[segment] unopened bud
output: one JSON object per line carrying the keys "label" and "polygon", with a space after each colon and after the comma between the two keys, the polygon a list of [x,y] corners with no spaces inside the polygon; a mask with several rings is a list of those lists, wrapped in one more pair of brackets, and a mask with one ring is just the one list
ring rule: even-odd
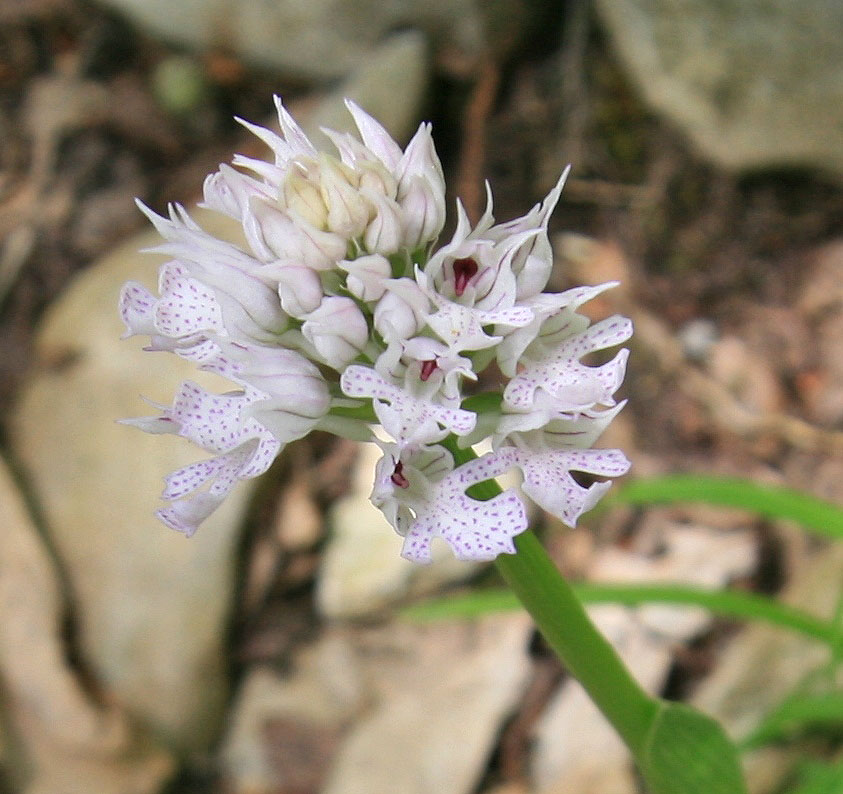
{"label": "unopened bud", "polygon": [[264,185],[257,180],[238,171],[228,165],[222,164],[218,171],[207,176],[203,186],[203,197],[205,206],[241,221],[244,210],[248,205],[249,200],[254,196],[269,198],[269,192]]}
{"label": "unopened bud", "polygon": [[351,184],[347,168],[334,158],[324,155],[320,155],[320,185],[321,195],[327,210],[327,229],[347,239],[354,239],[362,235],[370,219],[369,205],[361,195],[357,186]]}
{"label": "unopened bud", "polygon": [[431,128],[429,124],[422,124],[407,146],[396,171],[399,181],[399,195],[403,194],[406,190],[410,181],[416,177],[421,177],[428,181],[433,190],[444,196],[445,190],[445,184],[443,170],[432,139]]}
{"label": "unopened bud", "polygon": [[292,440],[306,434],[313,427],[314,421],[325,415],[330,407],[330,394],[327,384],[316,366],[302,355],[294,351],[281,348],[251,347],[239,354],[238,379],[255,387],[267,395],[267,400],[255,403],[249,412],[272,432],[274,436],[283,442]]}
{"label": "unopened bud", "polygon": [[283,262],[271,270],[271,275],[278,280],[278,293],[283,310],[292,317],[300,318],[318,308],[323,298],[323,292],[321,280],[317,272],[306,266],[291,262]]}
{"label": "unopened bud", "polygon": [[327,225],[328,213],[319,188],[307,179],[296,174],[291,174],[285,182],[283,191],[285,204],[292,211],[312,225],[314,228],[324,230]]}
{"label": "unopened bud", "polygon": [[401,209],[395,201],[372,190],[365,189],[360,192],[370,201],[375,208],[375,215],[366,229],[364,236],[364,246],[369,252],[387,255],[392,254],[399,250],[403,242],[403,214]]}
{"label": "unopened bud", "polygon": [[368,324],[364,316],[352,299],[345,297],[330,296],[325,298],[317,309],[309,314],[301,330],[305,337],[328,364],[338,370],[342,369],[361,352],[368,342],[369,334]]}
{"label": "unopened bud", "polygon": [[347,242],[341,236],[317,229],[298,216],[289,214],[271,206],[265,201],[253,199],[250,203],[243,220],[244,232],[252,249],[259,258],[266,262],[273,262],[277,260],[295,260],[316,270],[332,269],[337,261],[345,257]]}
{"label": "unopened bud", "polygon": [[360,300],[368,302],[378,300],[382,297],[386,289],[386,281],[392,276],[390,263],[385,257],[378,254],[372,254],[352,260],[339,261],[338,266],[348,274],[346,284],[349,291]]}
{"label": "unopened bud", "polygon": [[398,202],[403,212],[404,224],[404,243],[411,251],[424,246],[436,239],[444,226],[446,213],[444,194],[436,191],[428,180],[420,176],[414,176],[405,185]]}
{"label": "unopened bud", "polygon": [[362,190],[372,190],[393,200],[397,196],[398,184],[394,176],[379,162],[358,160],[356,167],[359,173],[359,185]]}
{"label": "unopened bud", "polygon": [[389,290],[380,300],[374,312],[374,323],[375,327],[387,343],[408,339],[416,335],[425,324],[425,318],[429,308],[429,301],[415,282],[408,278],[403,278],[389,281]]}

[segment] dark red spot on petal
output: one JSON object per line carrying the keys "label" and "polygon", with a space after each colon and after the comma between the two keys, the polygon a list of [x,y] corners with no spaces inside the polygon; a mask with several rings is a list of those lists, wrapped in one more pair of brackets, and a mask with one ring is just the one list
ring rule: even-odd
{"label": "dark red spot on petal", "polygon": [[437,364],[436,359],[424,360],[421,365],[420,378],[421,380],[426,382],[437,368]]}
{"label": "dark red spot on petal", "polygon": [[403,488],[408,488],[410,484],[403,472],[403,463],[399,460],[395,465],[394,471],[390,478],[394,485]]}
{"label": "dark red spot on petal", "polygon": [[474,258],[464,258],[456,259],[453,264],[455,283],[455,292],[457,296],[462,296],[471,279],[477,274],[479,267]]}

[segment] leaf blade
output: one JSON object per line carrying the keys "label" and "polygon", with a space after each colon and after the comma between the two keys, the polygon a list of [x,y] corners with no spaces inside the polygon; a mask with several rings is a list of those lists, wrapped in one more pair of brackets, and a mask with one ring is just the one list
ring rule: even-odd
{"label": "leaf blade", "polygon": [[762,484],[739,478],[680,474],[633,480],[625,484],[606,500],[606,505],[618,503],[636,505],[667,504],[681,502],[695,502],[746,509],[768,518],[792,520],[821,536],[843,540],[843,509],[831,503],[794,489]]}
{"label": "leaf blade", "polygon": [[643,754],[639,761],[645,779],[652,794],[746,794],[747,790],[740,763],[737,749],[716,721],[685,704],[664,703],[652,726]]}

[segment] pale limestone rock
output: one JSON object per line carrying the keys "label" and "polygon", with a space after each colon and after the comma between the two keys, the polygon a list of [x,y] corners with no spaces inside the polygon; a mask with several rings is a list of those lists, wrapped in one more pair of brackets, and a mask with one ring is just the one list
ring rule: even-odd
{"label": "pale limestone rock", "polygon": [[323,794],[370,794],[374,792],[400,792],[404,794],[468,794],[476,788],[504,719],[513,711],[525,690],[531,668],[527,648],[532,625],[524,614],[488,617],[473,623],[440,623],[422,626],[391,625],[361,647],[375,694],[365,717],[350,730],[336,758]]}
{"label": "pale limestone rock", "polygon": [[817,372],[815,378],[803,378],[801,394],[813,419],[827,426],[837,426],[843,419],[843,352],[840,341],[843,330],[843,242],[838,240],[819,249],[816,253],[798,305],[811,322],[812,336],[811,354],[815,361]]}
{"label": "pale limestone rock", "polygon": [[[222,630],[232,590],[232,553],[249,486],[241,486],[192,541],[162,526],[153,515],[164,474],[200,457],[202,453],[181,440],[150,435],[116,423],[119,418],[151,412],[140,396],[168,404],[179,381],[196,376],[195,367],[173,355],[143,353],[141,339],[120,340],[123,329],[115,307],[121,284],[132,278],[154,285],[158,260],[137,251],[159,241],[151,231],[135,238],[83,272],[47,314],[37,340],[37,372],[24,390],[12,423],[14,446],[30,477],[52,540],[66,570],[74,602],[82,652],[109,693],[179,746],[200,747],[212,737],[225,694],[222,652]],[[197,212],[196,218],[210,230],[220,232],[231,224],[210,213]]]}
{"label": "pale limestone rock", "polygon": [[99,707],[90,698],[66,661],[67,651],[63,643],[64,605],[55,567],[4,463],[0,463],[0,503],[3,507],[2,531],[0,535],[0,678],[3,686],[4,720],[14,738],[15,752],[4,751],[4,771],[15,782],[16,789],[31,794],[60,791],[64,794],[154,794],[174,769],[173,758],[132,731],[122,711]]}
{"label": "pale limestone rock", "polygon": [[[531,772],[535,792],[542,794],[634,794],[638,791],[629,752],[615,731],[602,715],[578,682],[570,680],[564,683],[548,705],[536,729],[536,742]],[[589,615],[616,648],[632,674],[647,691],[654,692],[662,685],[672,663],[672,654],[668,642],[655,640],[635,620],[629,609],[612,605],[602,605],[589,608]]]}
{"label": "pale limestone rock", "polygon": [[780,411],[784,402],[778,378],[769,363],[743,340],[736,336],[726,335],[713,344],[709,350],[708,369],[713,378],[727,388],[742,404],[755,413],[765,414]]}
{"label": "pale limestone rock", "polygon": [[[255,668],[247,674],[235,701],[230,727],[224,740],[221,753],[223,772],[228,790],[235,794],[272,794],[280,790],[313,789],[321,783],[326,769],[326,755],[336,748],[341,729],[361,707],[364,694],[360,663],[348,637],[335,631],[321,639],[315,646],[305,649],[294,662],[292,675],[284,676],[266,668]],[[272,730],[280,728],[288,731],[287,741],[272,747]],[[285,750],[284,744],[301,758],[278,758]],[[322,763],[315,763],[313,756],[322,756]]]}
{"label": "pale limestone rock", "polygon": [[840,65],[843,61],[843,5],[836,0],[813,0],[795,3],[790,0],[725,0],[716,4],[703,0],[598,0],[596,7],[626,69],[648,103],[679,126],[705,155],[726,167],[743,169],[771,166],[806,166],[823,168],[839,175],[843,174],[843,83]]}
{"label": "pale limestone rock", "polygon": [[393,30],[417,28],[430,38],[436,49],[454,49],[468,59],[477,58],[484,44],[481,12],[471,0],[430,0],[423,4],[409,0],[373,1],[350,3],[345,0],[180,0],[176,4],[165,0],[99,0],[103,4],[121,11],[152,32],[170,41],[198,49],[221,46],[249,62],[273,69],[283,76],[313,82],[323,82],[340,77],[364,65],[375,48]]}
{"label": "pale limestone rock", "polygon": [[320,537],[323,527],[323,517],[314,500],[310,485],[306,478],[293,472],[290,483],[284,488],[273,524],[273,534],[278,543],[284,550],[299,551],[314,547]]}
{"label": "pale limestone rock", "polygon": [[513,781],[493,786],[493,788],[483,791],[483,794],[529,794],[529,790],[525,784],[519,781]]}
{"label": "pale limestone rock", "polygon": [[820,318],[826,313],[843,308],[843,240],[836,239],[814,252],[809,265],[809,269],[802,291],[797,300],[797,307],[813,320]]}
{"label": "pale limestone rock", "polygon": [[[682,524],[661,516],[654,521],[646,521],[633,552],[613,547],[606,548],[595,560],[589,578],[595,581],[621,583],[648,582],[656,583],[673,582],[709,588],[715,590],[752,571],[757,559],[756,543],[751,529],[722,532],[707,527]],[[634,622],[667,641],[685,641],[700,633],[711,621],[710,613],[699,608],[666,604],[647,604],[634,609]],[[659,517],[659,509],[650,512]]]}

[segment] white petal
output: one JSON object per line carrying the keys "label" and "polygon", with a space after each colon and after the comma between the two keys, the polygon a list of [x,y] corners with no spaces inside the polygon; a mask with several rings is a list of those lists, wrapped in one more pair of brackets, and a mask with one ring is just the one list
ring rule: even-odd
{"label": "white petal", "polygon": [[317,309],[309,314],[301,329],[303,335],[311,343],[326,362],[335,369],[341,370],[361,352],[368,342],[369,328],[365,317],[351,298],[336,296],[327,296]]}
{"label": "white petal", "polygon": [[221,308],[213,290],[196,279],[183,278],[171,281],[167,290],[158,301],[155,308],[155,323],[158,333],[174,338],[178,338],[202,332],[225,332]]}
{"label": "white petal", "polygon": [[533,403],[537,389],[541,388],[557,400],[559,411],[574,411],[585,410],[597,404],[610,406],[614,404],[613,395],[623,380],[628,351],[622,349],[612,361],[598,367],[588,367],[578,360],[586,354],[626,341],[632,334],[632,323],[626,318],[614,316],[592,326],[583,332],[571,337],[538,362],[525,362],[525,369],[511,380],[504,391],[504,400],[515,408],[527,408]]}
{"label": "white petal", "polygon": [[[344,370],[340,383],[344,394],[351,397],[368,397],[381,402],[389,403],[389,408],[385,411],[381,410],[391,428],[393,437],[398,443],[410,439],[419,428],[430,429],[430,422],[435,422],[443,428],[459,436],[467,434],[475,427],[476,415],[472,412],[457,408],[450,408],[417,398],[399,387],[386,381],[379,373],[372,369],[357,365],[351,365]],[[414,437],[413,442],[424,443],[428,442]],[[439,432],[438,440],[445,435]]]}
{"label": "white petal", "polygon": [[526,530],[529,523],[524,506],[514,490],[510,489],[485,502],[472,499],[464,492],[472,485],[496,477],[513,465],[494,453],[489,454],[459,466],[436,485],[427,504],[416,510],[416,517],[407,532],[401,554],[407,559],[422,563],[431,562],[430,546],[433,537],[442,537],[452,548],[457,558],[462,560],[485,561],[492,560],[502,553],[516,553],[512,537]]}
{"label": "white petal", "polygon": [[595,449],[571,451],[565,450],[531,454],[522,452],[519,464],[524,474],[523,491],[544,509],[557,517],[570,527],[574,527],[578,518],[593,507],[612,484],[608,482],[596,482],[587,488],[578,484],[570,474],[571,470],[612,477],[620,476],[628,472],[629,462],[620,450]]}
{"label": "white petal", "polygon": [[189,537],[195,533],[201,523],[215,511],[224,502],[224,495],[213,496],[203,492],[175,502],[169,506],[156,511],[156,516],[168,527]]}
{"label": "white petal", "polygon": [[119,309],[120,315],[127,329],[124,338],[138,334],[153,335],[158,332],[154,323],[154,309],[157,298],[142,285],[136,282],[130,281],[125,284],[121,291],[119,302]]}
{"label": "white petal", "polygon": [[359,299],[367,302],[378,300],[382,297],[387,287],[386,282],[391,276],[391,267],[389,262],[385,257],[378,254],[370,254],[351,260],[343,260],[338,263],[338,267],[347,273],[347,284],[349,291]]}
{"label": "white petal", "polygon": [[280,96],[276,95],[273,98],[276,106],[279,122],[286,142],[299,152],[303,154],[316,155],[316,149],[298,124],[284,106]]}
{"label": "white petal", "polygon": [[369,150],[377,156],[390,171],[394,171],[400,162],[402,155],[401,149],[382,125],[350,99],[346,99],[345,104],[353,117],[363,142]]}
{"label": "white petal", "polygon": [[253,436],[249,428],[244,427],[241,415],[245,399],[243,393],[220,395],[209,392],[194,383],[188,381],[183,383],[174,400],[170,415],[180,426],[179,434],[206,449],[219,452],[227,452],[239,446]]}

